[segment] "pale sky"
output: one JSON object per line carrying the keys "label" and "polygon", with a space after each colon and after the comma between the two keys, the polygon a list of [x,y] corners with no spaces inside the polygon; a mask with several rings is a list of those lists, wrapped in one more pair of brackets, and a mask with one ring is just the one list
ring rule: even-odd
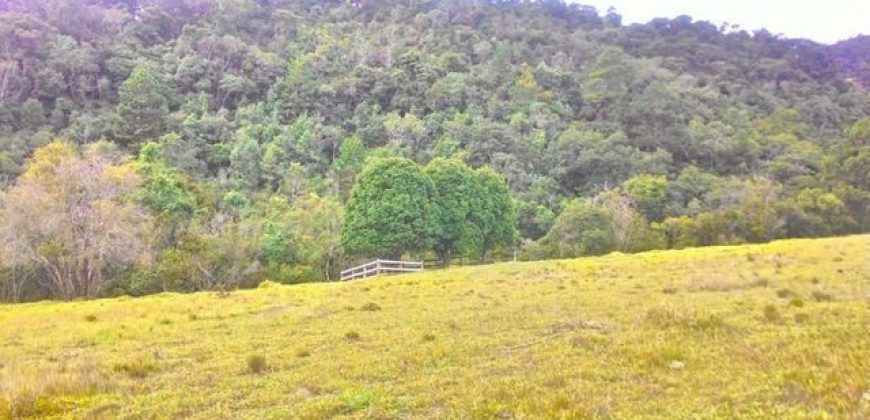
{"label": "pale sky", "polygon": [[722,21],[735,24],[748,31],[764,28],[774,34],[782,34],[791,38],[806,38],[823,43],[832,43],[861,34],[870,35],[870,0],[655,0],[575,0],[576,3],[595,6],[602,15],[613,5],[622,16],[624,24],[637,23],[645,23],[656,17],[665,17],[672,18],[683,14],[691,16],[695,20],[706,20],[718,26]]}

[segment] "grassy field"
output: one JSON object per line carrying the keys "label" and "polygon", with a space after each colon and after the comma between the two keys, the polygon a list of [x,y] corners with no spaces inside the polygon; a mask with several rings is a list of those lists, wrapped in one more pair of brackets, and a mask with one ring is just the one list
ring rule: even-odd
{"label": "grassy field", "polygon": [[0,306],[0,417],[51,416],[79,418],[320,418],[333,415],[363,418],[533,418],[638,417],[869,418],[870,402],[870,236],[782,241],[764,245],[720,247],[570,260],[469,267],[338,284],[274,285],[228,294],[165,295],[69,303],[43,303]]}

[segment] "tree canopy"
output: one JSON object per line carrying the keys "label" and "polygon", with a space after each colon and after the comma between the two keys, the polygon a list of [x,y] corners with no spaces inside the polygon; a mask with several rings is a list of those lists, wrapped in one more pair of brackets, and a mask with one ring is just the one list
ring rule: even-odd
{"label": "tree canopy", "polygon": [[[332,279],[343,266],[366,257],[396,257],[406,253],[447,263],[453,255],[530,258],[758,241],[787,237],[847,234],[870,231],[870,97],[865,69],[870,59],[867,36],[827,45],[697,21],[687,16],[624,26],[618,13],[558,0],[518,1],[435,1],[15,0],[0,2],[0,205],[7,216],[0,223],[5,233],[24,228],[25,205],[41,202],[37,189],[53,190],[58,171],[88,194],[86,201],[111,204],[129,230],[100,232],[110,239],[133,234],[131,251],[98,262],[106,284],[87,290],[87,295],[237,287],[269,280],[291,283]],[[2,256],[0,264],[0,298],[7,298],[6,289],[29,298],[62,295],[43,263]],[[49,203],[33,212],[47,220],[65,220],[69,209]]]}

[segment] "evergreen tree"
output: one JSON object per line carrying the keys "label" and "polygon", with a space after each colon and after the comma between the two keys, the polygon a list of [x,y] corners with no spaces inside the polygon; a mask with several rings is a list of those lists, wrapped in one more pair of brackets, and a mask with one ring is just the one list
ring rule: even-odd
{"label": "evergreen tree", "polygon": [[115,110],[116,118],[114,131],[117,140],[123,144],[134,146],[142,141],[156,139],[165,132],[168,122],[169,110],[165,86],[158,76],[147,66],[138,66],[121,86],[119,90],[119,102]]}

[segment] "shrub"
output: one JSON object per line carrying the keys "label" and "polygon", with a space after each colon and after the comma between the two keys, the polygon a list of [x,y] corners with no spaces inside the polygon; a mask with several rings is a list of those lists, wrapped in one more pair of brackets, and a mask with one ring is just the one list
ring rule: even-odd
{"label": "shrub", "polygon": [[248,369],[251,373],[257,374],[261,374],[265,372],[268,368],[267,362],[265,357],[258,354],[248,356],[246,361]]}

